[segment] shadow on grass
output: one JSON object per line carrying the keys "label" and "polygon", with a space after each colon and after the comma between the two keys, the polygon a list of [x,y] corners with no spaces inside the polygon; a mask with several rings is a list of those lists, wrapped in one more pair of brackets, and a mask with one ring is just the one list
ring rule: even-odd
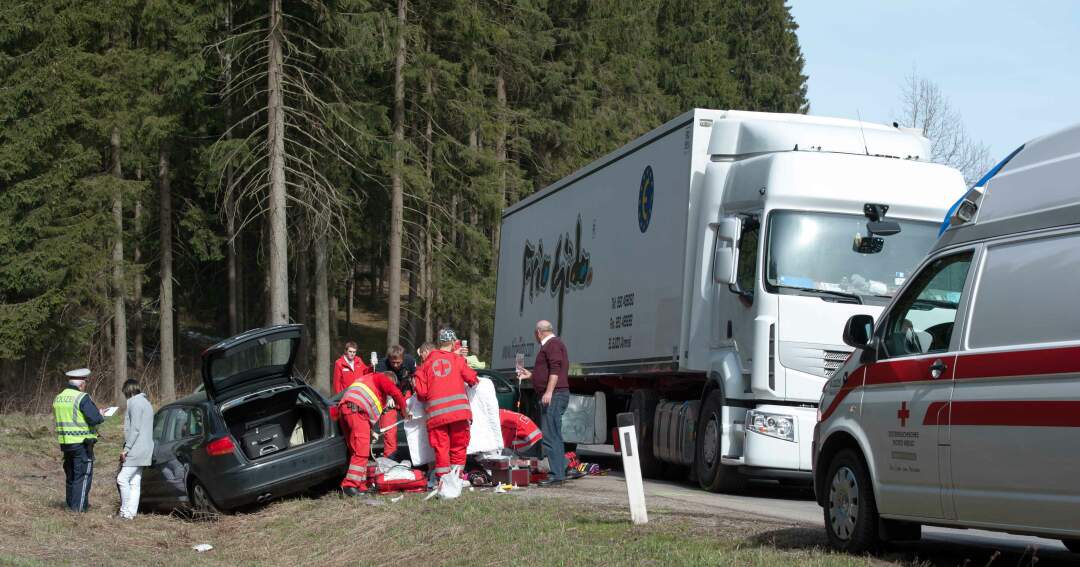
{"label": "shadow on grass", "polygon": [[[1057,565],[1080,565],[1080,556],[1052,550],[1040,550],[1031,546],[1023,547],[1019,545],[1000,550],[994,546],[943,541],[935,537],[924,541],[888,542],[873,556],[879,560],[920,567],[940,566],[989,567],[1007,566],[1026,567]],[[817,527],[788,527],[760,533],[744,540],[748,546],[783,550],[826,551],[830,549],[825,531]]]}

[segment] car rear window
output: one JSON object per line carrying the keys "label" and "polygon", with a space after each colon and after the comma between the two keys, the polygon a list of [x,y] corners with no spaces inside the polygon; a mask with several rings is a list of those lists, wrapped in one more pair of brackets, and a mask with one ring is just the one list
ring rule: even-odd
{"label": "car rear window", "polygon": [[259,372],[259,373],[280,371],[287,365],[292,354],[294,345],[299,339],[295,337],[268,337],[260,340],[246,342],[222,354],[215,357],[211,364],[210,371],[211,377],[215,382],[244,374]]}
{"label": "car rear window", "polygon": [[968,348],[983,348],[1080,340],[1080,320],[1074,308],[1077,285],[1077,268],[1080,264],[1080,234],[1073,234],[988,247],[979,283],[968,338]]}

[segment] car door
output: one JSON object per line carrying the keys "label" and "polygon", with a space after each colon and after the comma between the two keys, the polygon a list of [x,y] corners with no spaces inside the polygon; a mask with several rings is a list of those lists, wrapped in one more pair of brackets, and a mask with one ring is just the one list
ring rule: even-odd
{"label": "car door", "polygon": [[888,515],[934,518],[950,518],[951,509],[943,504],[943,464],[947,465],[947,440],[939,421],[951,395],[953,362],[955,352],[953,332],[973,256],[972,250],[940,256],[926,264],[883,317],[876,330],[877,348],[874,362],[867,366],[864,381],[862,423],[870,441],[878,491],[877,505],[880,513]]}
{"label": "car door", "polygon": [[153,429],[154,448],[152,456],[151,465],[145,468],[143,472],[141,487],[141,501],[146,502],[156,501],[164,498],[164,490],[163,461],[161,456],[164,452],[164,447],[170,443],[170,430],[173,420],[174,408],[168,407],[160,410],[155,414]]}
{"label": "car door", "polygon": [[190,407],[172,407],[162,418],[160,437],[158,433],[158,425],[155,420],[155,445],[150,470],[155,482],[154,499],[164,503],[173,504],[183,501],[186,496],[186,465],[178,459],[178,450],[185,440],[184,433],[190,418]]}
{"label": "car door", "polygon": [[966,523],[1022,527],[1034,530],[1057,529],[1080,530],[1080,458],[1076,449],[1080,425],[1080,319],[1075,311],[1077,268],[1080,264],[1080,234],[1074,233],[987,245],[965,334],[965,350],[958,355],[950,424],[953,459],[952,479],[958,518]]}

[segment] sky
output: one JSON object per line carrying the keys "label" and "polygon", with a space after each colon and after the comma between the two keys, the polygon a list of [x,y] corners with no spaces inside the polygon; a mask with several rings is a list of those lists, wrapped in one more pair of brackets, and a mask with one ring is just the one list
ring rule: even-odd
{"label": "sky", "polygon": [[904,78],[914,72],[936,83],[962,117],[969,136],[988,145],[995,162],[1026,141],[1080,122],[1080,0],[1049,0],[789,0],[798,28],[797,34],[804,54],[811,114],[891,123],[900,108],[900,91]]}

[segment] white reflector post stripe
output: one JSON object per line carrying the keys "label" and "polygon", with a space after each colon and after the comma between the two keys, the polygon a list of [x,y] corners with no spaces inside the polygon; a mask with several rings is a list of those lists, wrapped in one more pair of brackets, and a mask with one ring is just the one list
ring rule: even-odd
{"label": "white reflector post stripe", "polygon": [[617,414],[618,433],[620,441],[622,462],[627,489],[632,521],[636,524],[643,524],[648,522],[639,458],[637,448],[637,436],[634,424],[634,414],[630,412]]}

